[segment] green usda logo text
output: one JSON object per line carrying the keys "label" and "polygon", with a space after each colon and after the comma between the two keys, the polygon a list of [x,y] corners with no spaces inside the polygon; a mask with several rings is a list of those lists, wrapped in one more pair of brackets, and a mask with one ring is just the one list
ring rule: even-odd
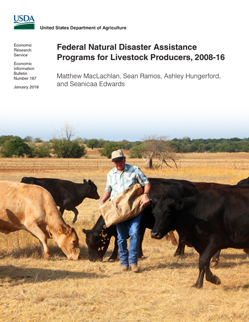
{"label": "green usda logo text", "polygon": [[22,15],[14,15],[14,29],[35,29],[35,21],[33,17],[34,16]]}

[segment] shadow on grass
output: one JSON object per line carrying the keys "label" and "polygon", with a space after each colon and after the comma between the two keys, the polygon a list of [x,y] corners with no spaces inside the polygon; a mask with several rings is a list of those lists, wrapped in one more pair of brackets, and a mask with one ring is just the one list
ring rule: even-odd
{"label": "shadow on grass", "polygon": [[[220,260],[218,266],[214,267],[217,268],[221,267],[223,268],[228,267],[228,268],[244,264],[248,264],[249,258],[249,256],[246,254],[227,254],[229,253],[223,254],[221,252]],[[241,260],[241,262],[234,262],[238,260]]]}
{"label": "shadow on grass", "polygon": [[91,272],[81,272],[83,271],[78,272],[65,270],[37,268],[23,268],[12,265],[7,265],[5,266],[0,266],[0,287],[4,286],[4,285],[8,284],[8,286],[20,284],[35,283],[46,282],[71,279],[89,279],[102,278],[107,277],[102,274],[100,275],[96,273]]}
{"label": "shadow on grass", "polygon": [[249,289],[249,284],[244,284],[246,285],[237,285],[236,287],[232,286],[229,286],[223,285],[223,290],[226,291],[237,290],[241,289],[245,289],[245,290]]}
{"label": "shadow on grass", "polygon": [[[10,252],[6,252],[2,251],[0,254],[0,259],[3,259],[11,257],[12,258],[28,258],[39,259],[43,258],[42,252],[41,251],[41,247],[39,246],[32,245],[31,247],[27,246],[23,248],[16,248],[14,249]],[[66,258],[66,256],[60,248],[56,245],[49,245],[50,254],[52,259],[54,258],[58,259],[59,258]],[[88,253],[86,247],[80,247],[81,259],[82,260],[87,260],[88,258]]]}
{"label": "shadow on grass", "polygon": [[[163,263],[148,266],[143,268],[143,271],[148,271],[158,269],[175,269],[198,268],[198,266],[199,260],[189,263],[191,262],[185,262],[184,260],[185,258],[193,256],[194,255],[185,255],[180,257],[181,261],[180,263],[179,260],[179,256],[176,261],[177,262],[169,263]],[[221,256],[221,260],[218,265],[219,266],[213,267],[211,269],[212,271],[221,268],[231,268],[239,266],[246,264],[249,264],[249,259],[247,255],[245,254],[225,254]],[[225,259],[231,261],[229,262],[223,262],[221,261]],[[238,260],[242,260],[239,263]]]}

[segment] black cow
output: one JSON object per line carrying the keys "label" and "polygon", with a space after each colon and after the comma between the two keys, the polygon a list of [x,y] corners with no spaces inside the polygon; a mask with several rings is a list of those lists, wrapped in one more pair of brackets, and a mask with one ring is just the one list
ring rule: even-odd
{"label": "black cow", "polygon": [[[102,216],[100,216],[97,221],[93,228],[90,230],[83,229],[82,231],[86,234],[86,242],[88,247],[89,259],[91,261],[102,261],[105,254],[109,246],[111,237],[115,237],[115,244],[114,249],[108,261],[113,261],[117,260],[118,256],[117,234],[116,225],[113,225],[107,228],[106,228],[104,220]],[[140,235],[139,252],[138,259],[143,257],[142,247],[142,243],[144,235],[145,229],[148,228],[152,229],[154,225],[154,218],[152,214],[150,205],[143,210],[140,225]]]}
{"label": "black cow", "polygon": [[[221,253],[220,249],[213,257],[211,261],[211,267],[213,267],[217,266],[220,259],[220,251]],[[249,184],[249,177],[246,179],[244,179],[238,182],[237,185],[244,185]],[[243,249],[243,251],[247,254],[249,254],[249,249],[245,248],[247,249]],[[218,187],[214,187],[216,188],[220,188],[219,185]],[[198,187],[195,185],[197,189],[198,191]],[[225,186],[230,186],[228,185],[222,185]]]}
{"label": "black cow", "polygon": [[[214,189],[218,189],[220,188],[232,186],[230,185],[217,183],[209,182],[191,182],[195,187],[196,188],[198,193],[202,192],[203,191]],[[182,243],[181,236],[180,234],[179,237],[178,247],[174,255],[175,256],[177,256],[184,255],[185,249],[185,245]],[[213,267],[217,265],[219,260],[220,251],[216,253],[212,260],[212,265]],[[180,179],[179,181],[181,181]]]}
{"label": "black cow", "polygon": [[[118,256],[117,235],[116,226],[111,226],[108,228],[105,227],[104,219],[101,215],[94,226],[91,230],[82,229],[86,236],[86,242],[88,246],[89,255],[89,259],[92,261],[103,260],[103,257],[109,245],[111,237],[115,237],[115,245],[114,250],[112,254],[109,259],[109,261],[116,260]],[[187,196],[191,196],[197,193],[197,191],[193,184],[188,181],[182,180],[167,179],[157,178],[149,178],[151,185],[150,195],[154,195],[158,197],[158,198],[165,194],[171,198],[177,198]],[[155,220],[150,206],[147,206],[142,213],[141,221],[140,226],[140,236],[139,259],[143,256],[142,248],[142,244],[144,233],[146,228],[152,229],[154,225]]]}
{"label": "black cow", "polygon": [[249,177],[245,179],[243,179],[236,184],[239,185],[249,184]]}
{"label": "black cow", "polygon": [[153,211],[155,218],[155,224],[151,232],[152,238],[161,239],[169,230],[176,230],[180,232],[185,244],[194,247],[200,255],[199,260],[199,275],[194,287],[201,288],[203,285],[204,274],[206,273],[206,280],[214,284],[221,284],[219,277],[213,275],[209,267],[210,261],[212,257],[218,250],[228,248],[249,248],[249,189],[245,186],[232,186],[226,188],[204,191],[191,197],[185,198],[180,198],[176,200],[170,199],[164,196],[157,201]]}
{"label": "black cow", "polygon": [[[212,182],[192,182],[196,188],[199,193],[203,191],[215,189],[218,189],[231,186],[232,185],[216,183]],[[176,250],[176,255],[184,255],[185,245],[181,243],[181,238],[179,238],[179,242],[177,252]],[[218,251],[213,257],[211,262],[211,266],[213,267],[217,266],[219,261],[220,251]]]}
{"label": "black cow", "polygon": [[74,212],[75,216],[72,223],[75,223],[77,219],[78,211],[75,207],[82,203],[85,198],[98,199],[100,198],[98,194],[96,185],[90,180],[87,182],[84,178],[83,184],[79,183],[75,183],[71,181],[58,179],[48,178],[22,177],[21,183],[31,184],[38,185],[44,188],[50,192],[56,204],[59,208],[62,216],[65,210],[70,210]]}
{"label": "black cow", "polygon": [[232,185],[224,184],[209,182],[192,182],[198,191],[199,192],[205,191],[207,190],[218,189],[231,186]]}

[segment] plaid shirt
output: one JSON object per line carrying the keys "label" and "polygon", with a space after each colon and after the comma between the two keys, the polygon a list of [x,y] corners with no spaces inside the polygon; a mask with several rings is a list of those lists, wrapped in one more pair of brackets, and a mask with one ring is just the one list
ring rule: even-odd
{"label": "plaid shirt", "polygon": [[121,173],[115,168],[114,168],[108,173],[107,178],[107,182],[105,191],[111,194],[109,199],[112,199],[125,190],[137,183],[139,183],[143,186],[150,182],[149,181],[148,179],[143,173],[139,167],[127,164],[125,164],[125,168],[124,169]]}

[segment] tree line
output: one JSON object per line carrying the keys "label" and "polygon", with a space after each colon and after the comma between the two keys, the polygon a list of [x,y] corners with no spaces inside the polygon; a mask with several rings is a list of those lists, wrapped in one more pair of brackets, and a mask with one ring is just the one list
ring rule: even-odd
{"label": "tree line", "polygon": [[154,168],[154,161],[157,160],[161,169],[163,165],[177,167],[177,153],[184,153],[196,152],[200,153],[207,152],[213,153],[218,152],[249,152],[249,138],[239,139],[240,138],[222,139],[195,139],[191,140],[188,136],[181,139],[168,140],[167,137],[154,135],[146,136],[140,141],[131,142],[126,140],[118,141],[109,141],[102,139],[85,139],[80,138],[72,139],[73,136],[71,132],[66,132],[66,135],[62,135],[58,138],[54,138],[48,141],[44,141],[39,138],[34,138],[28,136],[23,139],[17,136],[0,136],[0,157],[17,157],[42,158],[47,157],[70,158],[76,158],[87,157],[87,149],[97,149],[101,156],[111,158],[112,151],[117,149],[128,150],[129,158],[143,158],[146,162],[146,168]]}
{"label": "tree line", "polygon": [[212,139],[195,139],[191,140],[189,137],[185,137],[181,139],[174,138],[173,140],[169,141],[169,145],[178,153],[185,153],[196,152],[200,153],[205,152],[209,152],[213,153],[218,152],[249,152],[249,138],[245,138],[241,139],[236,137],[227,139],[228,138]]}
{"label": "tree line", "polygon": [[45,141],[39,138],[35,138],[28,136],[23,139],[21,137],[9,135],[10,136],[0,136],[0,157],[27,157],[31,158],[33,157],[42,158],[47,157],[70,158],[80,158],[87,155],[86,146],[90,149],[98,149],[102,156],[111,157],[111,152],[116,149],[120,149],[129,150],[135,145],[142,143],[140,142],[131,142],[124,140],[119,142],[113,141],[108,141],[101,139],[87,139],[77,138],[73,140],[71,137],[55,138]]}

